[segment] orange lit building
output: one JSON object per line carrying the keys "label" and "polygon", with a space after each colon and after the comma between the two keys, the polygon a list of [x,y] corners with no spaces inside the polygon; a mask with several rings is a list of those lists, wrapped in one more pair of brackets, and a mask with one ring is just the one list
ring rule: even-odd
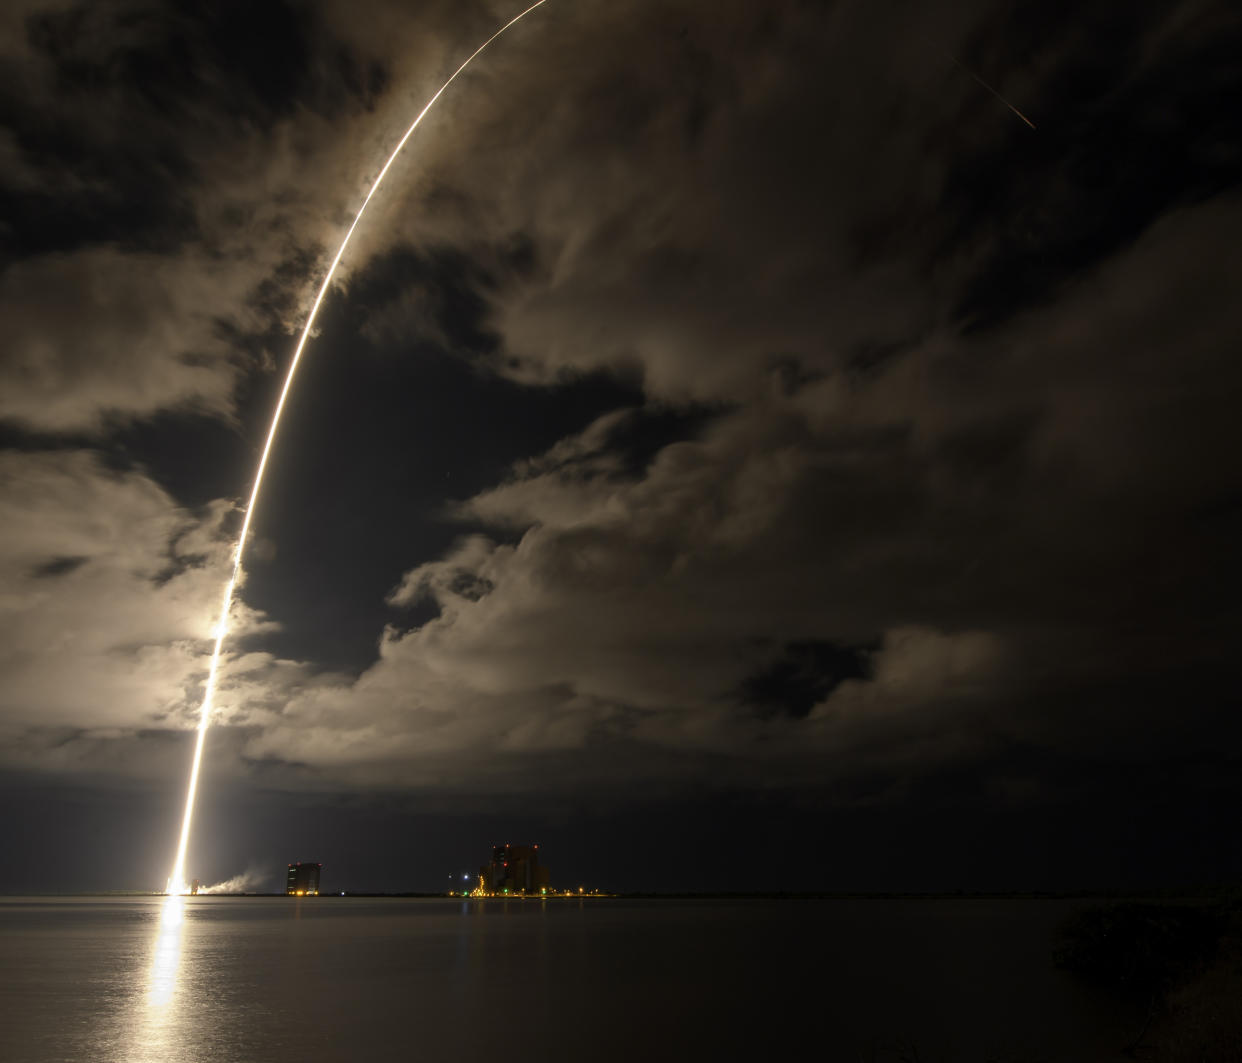
{"label": "orange lit building", "polygon": [[286,893],[290,896],[317,896],[319,892],[320,875],[322,864],[297,862],[288,864]]}
{"label": "orange lit building", "polygon": [[483,893],[504,894],[538,894],[547,890],[550,878],[549,869],[539,863],[539,848],[538,844],[526,845],[507,845],[494,847],[491,862],[480,869],[480,888]]}

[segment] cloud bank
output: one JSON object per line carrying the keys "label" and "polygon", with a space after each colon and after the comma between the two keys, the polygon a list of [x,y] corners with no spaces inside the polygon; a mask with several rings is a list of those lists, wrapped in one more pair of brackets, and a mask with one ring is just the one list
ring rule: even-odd
{"label": "cloud bank", "polygon": [[[350,525],[392,564],[387,601],[374,597],[374,656],[347,674],[264,644],[282,623],[278,593],[261,604],[244,585],[219,704],[217,768],[286,786],[474,793],[657,792],[711,785],[893,795],[926,776],[971,769],[1023,801],[1057,784],[1041,764],[1208,756],[1237,687],[1226,662],[1237,620],[1239,317],[1231,302],[1242,240],[1228,80],[1219,45],[1237,20],[1209,6],[1109,15],[1110,55],[1068,25],[1029,34],[1024,6],[961,5],[914,13],[883,4],[726,6],[705,20],[696,5],[641,5],[623,11],[588,2],[540,12],[438,109],[351,256],[330,331],[334,354],[367,372],[434,355],[533,398],[596,379],[619,397],[550,445],[510,456],[503,473],[462,493],[451,480],[458,458],[410,420],[408,445],[437,455],[445,482],[415,518],[380,495]],[[379,3],[366,21],[330,4],[300,12],[281,78],[222,44],[223,27],[137,5],[129,19],[72,6],[23,10],[5,60],[50,134],[19,125],[2,147],[4,194],[93,222],[8,228],[0,297],[10,336],[0,363],[5,574],[4,723],[8,762],[58,771],[126,771],[191,723],[237,503],[179,499],[138,456],[109,449],[123,427],[192,415],[252,438],[264,390],[324,256],[366,185],[357,159],[374,159],[468,37],[504,20],[484,6],[450,19]],[[1033,135],[946,58],[952,52],[1014,99],[1040,126]],[[410,547],[415,519],[448,530],[431,556]],[[389,457],[347,441],[350,461],[379,478]],[[327,503],[297,530],[347,521]],[[142,70],[92,92],[102,69]],[[159,59],[177,41],[184,68]]]}

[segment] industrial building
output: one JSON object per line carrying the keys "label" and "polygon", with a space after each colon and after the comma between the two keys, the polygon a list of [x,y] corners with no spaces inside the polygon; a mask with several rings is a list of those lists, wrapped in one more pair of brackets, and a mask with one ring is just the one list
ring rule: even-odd
{"label": "industrial building", "polygon": [[292,896],[317,896],[319,892],[320,876],[322,864],[310,862],[298,862],[288,864],[286,895]]}
{"label": "industrial building", "polygon": [[478,892],[482,894],[540,894],[548,891],[550,877],[549,869],[539,863],[539,848],[538,844],[524,845],[507,845],[494,847],[491,861],[480,868]]}

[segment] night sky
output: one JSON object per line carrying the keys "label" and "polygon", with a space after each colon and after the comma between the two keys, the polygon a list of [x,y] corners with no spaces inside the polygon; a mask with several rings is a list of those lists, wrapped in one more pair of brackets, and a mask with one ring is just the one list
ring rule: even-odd
{"label": "night sky", "polygon": [[[556,884],[651,890],[1062,889],[1215,883],[1242,875],[1239,643],[1242,593],[1242,8],[1215,2],[548,2],[493,45],[450,89],[413,137],[359,230],[308,349],[256,514],[208,751],[187,875],[275,889],[288,860],[322,860],[325,889],[436,890],[486,860],[492,843],[539,841]],[[215,614],[274,398],[322,272],[388,151],[445,77],[523,4],[329,0],[225,2],[10,0],[0,17],[0,891],[162,888],[172,859]]]}

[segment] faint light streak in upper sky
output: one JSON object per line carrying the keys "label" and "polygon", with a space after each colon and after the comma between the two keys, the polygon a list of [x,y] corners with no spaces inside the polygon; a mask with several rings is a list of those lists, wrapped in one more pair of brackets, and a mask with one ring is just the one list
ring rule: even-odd
{"label": "faint light streak in upper sky", "polygon": [[980,76],[964,64],[955,56],[950,56],[957,65],[1033,130],[1037,128],[1033,122],[998,91]]}
{"label": "faint light streak in upper sky", "polygon": [[267,464],[282,414],[304,350],[320,308],[347,247],[367,208],[396,159],[426,114],[458,76],[493,42],[547,0],[537,0],[494,33],[459,66],[423,107],[399,141],[368,190],[325,275],[311,308],[297,344],[278,399],[259,461],[234,554],[232,573],[226,585],[203,697],[181,831],[175,859],[166,888],[168,894],[186,893],[185,863],[203,751],[218,674],[223,643],[228,631],[228,623],[235,589],[240,576],[243,553]]}

